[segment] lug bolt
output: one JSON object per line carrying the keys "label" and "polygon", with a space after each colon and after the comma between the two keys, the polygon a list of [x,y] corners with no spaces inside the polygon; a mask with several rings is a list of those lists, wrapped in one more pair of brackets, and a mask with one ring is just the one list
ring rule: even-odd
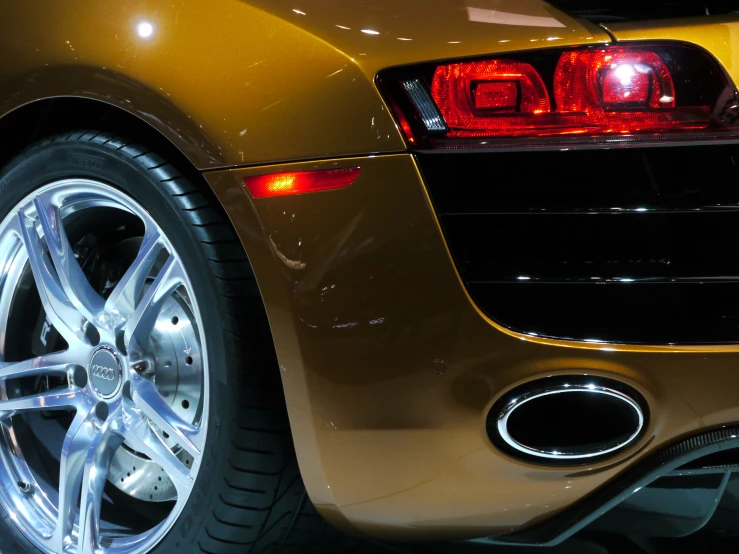
{"label": "lug bolt", "polygon": [[74,385],[80,388],[84,388],[88,382],[88,375],[84,368],[80,366],[75,366],[72,378]]}
{"label": "lug bolt", "polygon": [[87,322],[84,327],[84,333],[90,345],[97,346],[100,342],[100,334],[96,327],[90,322]]}
{"label": "lug bolt", "polygon": [[109,405],[105,402],[99,402],[95,408],[95,413],[98,419],[99,419],[103,422],[107,420],[109,413]]}

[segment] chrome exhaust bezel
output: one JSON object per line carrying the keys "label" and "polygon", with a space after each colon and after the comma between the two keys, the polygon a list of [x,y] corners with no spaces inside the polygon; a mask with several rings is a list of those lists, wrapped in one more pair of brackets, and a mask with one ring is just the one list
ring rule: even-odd
{"label": "chrome exhaust bezel", "polygon": [[[647,404],[642,395],[628,385],[611,379],[580,375],[543,378],[517,387],[495,402],[488,415],[488,434],[495,445],[508,454],[518,458],[541,464],[553,465],[586,463],[612,456],[635,443],[645,430],[648,422],[648,411]],[[605,448],[582,452],[569,452],[564,449],[541,450],[521,443],[512,437],[508,430],[508,422],[514,411],[529,402],[547,396],[572,393],[605,395],[622,401],[632,409],[637,417],[638,423],[635,429],[628,438]]]}

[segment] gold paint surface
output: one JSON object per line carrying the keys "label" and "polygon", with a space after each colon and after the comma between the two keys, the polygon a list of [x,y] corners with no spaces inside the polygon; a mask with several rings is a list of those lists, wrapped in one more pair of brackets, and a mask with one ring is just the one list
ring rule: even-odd
{"label": "gold paint surface", "polygon": [[[83,97],[113,104],[145,120],[171,140],[200,169],[406,150],[404,142],[373,83],[378,69],[436,58],[608,40],[605,32],[561,14],[540,0],[478,0],[478,19],[503,18],[505,24],[471,21],[467,8],[457,0],[351,2],[336,0],[303,2],[304,16],[287,0],[244,2],[236,0],[189,0],[185,2],[130,0],[102,3],[97,0],[71,0],[63,2],[1,0],[0,39],[4,62],[0,66],[0,116],[38,99],[63,96]],[[366,34],[377,28],[380,35]],[[339,28],[343,21],[350,29]]]}
{"label": "gold paint surface", "polygon": [[296,25],[331,44],[355,61],[368,78],[373,78],[382,68],[435,60],[576,44],[591,44],[610,41],[610,37],[600,28],[586,21],[572,18],[540,0],[477,0],[470,2],[451,0],[379,0],[352,2],[341,0],[327,0],[320,2],[303,2],[298,13],[293,0],[249,0],[249,3]]}
{"label": "gold paint surface", "polygon": [[[312,499],[334,524],[388,538],[471,538],[515,530],[553,514],[592,491],[644,456],[687,434],[739,420],[736,347],[678,349],[536,340],[506,331],[480,313],[468,297],[451,260],[414,161],[408,154],[283,165],[209,173],[208,180],[222,198],[252,261],[267,308],[279,358],[300,465]],[[494,400],[511,388],[534,378],[570,373],[613,377],[636,387],[648,401],[652,415],[646,435],[638,443],[612,460],[589,466],[547,468],[513,460],[492,447],[485,434],[485,415]],[[362,167],[358,180],[346,189],[294,196],[252,200],[242,185],[244,176],[283,171],[301,171],[334,167]],[[433,372],[435,359],[445,360],[448,369],[442,376]]]}
{"label": "gold paint surface", "polygon": [[[102,3],[96,0],[49,2],[44,0],[3,1],[0,34],[3,62],[0,68],[0,115],[30,102],[47,97],[72,96],[94,99],[113,104],[147,121],[171,140],[199,169],[360,153],[403,150],[404,144],[373,84],[349,58],[330,45],[291,24],[237,0],[189,0],[185,2],[128,0]],[[139,36],[141,23],[152,25],[150,36]]]}

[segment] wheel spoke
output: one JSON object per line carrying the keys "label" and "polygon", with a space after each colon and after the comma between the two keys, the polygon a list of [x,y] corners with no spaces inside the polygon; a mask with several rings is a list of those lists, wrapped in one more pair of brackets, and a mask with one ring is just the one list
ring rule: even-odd
{"label": "wheel spoke", "polygon": [[61,374],[65,373],[70,364],[69,359],[69,352],[57,352],[26,360],[17,362],[0,362],[0,381],[10,379],[42,375]]}
{"label": "wheel spoke", "polygon": [[34,202],[49,253],[58,275],[61,285],[69,300],[82,315],[89,321],[96,321],[97,316],[103,309],[104,301],[90,284],[76,259],[63,227],[61,213],[59,207],[52,204],[49,195],[37,196]]}
{"label": "wheel spoke", "polygon": [[193,483],[191,475],[192,467],[187,467],[167,446],[159,436],[151,427],[148,422],[139,411],[133,410],[124,417],[123,437],[130,447],[139,452],[144,454],[159,465],[171,479],[179,494],[186,494],[191,490]]}
{"label": "wheel spoke", "polygon": [[66,434],[61,453],[60,462],[58,518],[52,541],[53,545],[61,551],[66,543],[71,540],[76,510],[79,498],[79,493],[83,478],[83,470],[88,453],[93,446],[100,440],[98,436],[101,432],[100,425],[89,403],[86,408],[78,411]]}
{"label": "wheel spoke", "polygon": [[42,243],[31,220],[25,217],[24,210],[20,210],[17,217],[18,233],[25,246],[36,285],[47,317],[60,334],[70,343],[82,340],[84,336],[82,315],[68,299],[55,273],[49,266],[46,260]]}
{"label": "wheel spoke", "polygon": [[117,327],[120,323],[134,314],[136,306],[136,300],[140,297],[145,285],[146,280],[157,257],[164,247],[158,232],[154,231],[145,237],[137,256],[108,298],[105,305],[105,311],[113,317],[112,327]]}
{"label": "wheel spoke", "polygon": [[84,475],[80,500],[79,530],[78,539],[78,554],[94,554],[100,548],[100,514],[104,488],[107,481],[110,464],[116,452],[122,443],[122,437],[109,431],[106,424],[95,437],[90,446],[84,465]]}
{"label": "wheel spoke", "polygon": [[195,458],[199,458],[202,451],[202,439],[204,435],[198,428],[184,421],[165,401],[155,387],[154,383],[134,373],[130,378],[131,384],[131,391],[134,403],[147,417],[163,431],[176,440],[179,445]]}
{"label": "wheel spoke", "polygon": [[184,272],[178,259],[171,255],[164,264],[156,278],[146,291],[143,297],[137,306],[135,312],[126,325],[124,336],[124,343],[130,355],[136,348],[140,349],[145,343],[154,325],[163,303],[184,281]]}
{"label": "wheel spoke", "polygon": [[[204,347],[198,299],[185,271],[185,263],[171,245],[172,238],[158,226],[156,216],[124,192],[107,184],[83,178],[71,178],[49,183],[21,199],[2,223],[0,242],[2,305],[22,309],[32,277],[43,308],[41,339],[51,352],[25,360],[0,354],[0,431],[4,432],[12,484],[0,502],[15,516],[30,543],[46,552],[88,554],[146,549],[166,536],[188,502],[202,464],[207,441],[209,405],[207,356]],[[120,488],[141,501],[168,501],[174,505],[164,520],[150,529],[128,529],[124,506],[110,488],[125,476],[131,456],[135,456],[132,478],[120,483]],[[84,242],[95,254],[95,278],[88,281],[88,254],[80,255],[79,232],[91,234]],[[58,478],[40,478],[32,468],[48,459],[59,472]],[[7,327],[0,332],[9,341],[33,329]],[[33,433],[43,447],[30,453],[23,433]],[[120,268],[120,259],[130,260],[136,254],[131,266]],[[188,356],[182,364],[173,355]]]}
{"label": "wheel spoke", "polygon": [[19,412],[32,411],[47,411],[77,408],[84,403],[85,396],[81,389],[75,387],[55,389],[41,393],[17,398],[7,399],[0,400],[0,420],[7,418]]}

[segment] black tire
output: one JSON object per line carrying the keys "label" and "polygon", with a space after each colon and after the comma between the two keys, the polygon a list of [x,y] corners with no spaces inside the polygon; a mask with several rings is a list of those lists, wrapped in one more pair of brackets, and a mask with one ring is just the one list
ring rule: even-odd
{"label": "black tire", "polygon": [[[0,174],[0,221],[23,197],[44,184],[67,177],[90,178],[108,183],[131,195],[150,212],[172,242],[186,266],[201,310],[210,366],[211,402],[207,446],[193,492],[177,523],[155,551],[165,553],[251,553],[293,551],[315,543],[324,524],[307,499],[294,454],[273,343],[262,301],[247,257],[219,203],[197,173],[187,177],[162,157],[135,143],[104,132],[80,131],[52,137],[33,145],[9,163]],[[8,518],[8,514],[0,513],[0,553],[36,552]]]}

